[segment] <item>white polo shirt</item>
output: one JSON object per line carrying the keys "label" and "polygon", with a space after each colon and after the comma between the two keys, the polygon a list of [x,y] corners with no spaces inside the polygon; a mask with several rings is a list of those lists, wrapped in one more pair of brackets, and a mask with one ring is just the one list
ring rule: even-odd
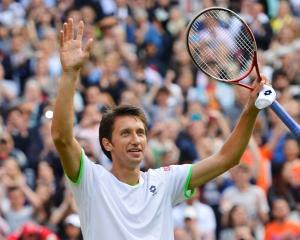
{"label": "white polo shirt", "polygon": [[174,165],[140,173],[139,184],[132,186],[122,182],[100,165],[95,164],[91,161],[82,152],[80,172],[76,183],[69,181],[72,190],[78,207],[83,235],[85,240],[170,240],[174,239],[172,212],[172,207],[181,202],[192,195],[192,191],[187,190],[191,175],[191,165]]}

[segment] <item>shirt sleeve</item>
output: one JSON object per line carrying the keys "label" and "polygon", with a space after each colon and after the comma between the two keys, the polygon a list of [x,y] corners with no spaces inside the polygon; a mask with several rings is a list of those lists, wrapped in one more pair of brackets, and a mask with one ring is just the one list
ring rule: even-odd
{"label": "shirt sleeve", "polygon": [[194,188],[193,190],[189,190],[188,187],[189,185],[192,172],[192,165],[188,164],[183,164],[185,165],[173,165],[166,167],[162,167],[163,170],[166,174],[166,180],[168,184],[168,188],[171,199],[172,205],[174,206],[183,201],[191,197],[194,192]]}
{"label": "shirt sleeve", "polygon": [[100,165],[98,165],[91,161],[85,154],[83,150],[82,150],[80,162],[80,168],[78,177],[76,181],[74,183],[67,175],[66,179],[67,178],[69,185],[73,193],[75,198],[78,205],[83,204],[90,198],[86,197],[92,195],[94,190],[93,185],[94,180],[96,175],[100,176],[104,173],[104,168]]}

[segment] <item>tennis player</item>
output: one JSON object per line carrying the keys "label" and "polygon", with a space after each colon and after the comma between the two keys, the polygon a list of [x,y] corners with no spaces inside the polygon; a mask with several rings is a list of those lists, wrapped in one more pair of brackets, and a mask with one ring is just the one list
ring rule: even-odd
{"label": "tennis player", "polygon": [[145,116],[141,109],[133,106],[119,106],[103,115],[100,125],[100,143],[104,152],[112,161],[112,168],[111,172],[104,169],[101,165],[97,165],[90,161],[73,135],[73,98],[81,67],[88,58],[91,50],[92,40],[89,40],[86,47],[82,49],[82,38],[85,25],[80,21],[78,28],[73,26],[73,20],[69,18],[60,34],[60,57],[63,70],[55,106],[52,128],[52,136],[79,209],[82,232],[85,239],[90,240],[135,240],[139,239],[150,240],[174,240],[172,222],[172,207],[190,197],[193,192],[193,189],[216,177],[239,163],[240,158],[248,143],[254,123],[259,111],[254,104],[257,94],[265,82],[265,78],[261,83],[255,83],[254,90],[250,93],[249,100],[236,127],[223,146],[216,154],[193,165],[174,165],[144,172],[140,172],[140,165],[143,159],[147,143],[147,124]]}

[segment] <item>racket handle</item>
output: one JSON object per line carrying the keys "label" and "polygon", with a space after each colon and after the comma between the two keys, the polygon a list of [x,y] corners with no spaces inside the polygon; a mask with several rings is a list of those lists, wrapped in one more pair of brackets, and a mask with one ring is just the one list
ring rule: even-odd
{"label": "racket handle", "polygon": [[271,108],[281,120],[290,130],[295,136],[299,138],[300,136],[300,127],[298,123],[291,117],[277,101],[274,101],[270,106]]}
{"label": "racket handle", "polygon": [[276,93],[274,89],[270,86],[265,84],[259,93],[257,98],[255,102],[255,106],[259,109],[261,109],[265,108],[269,106],[275,101],[276,97]]}

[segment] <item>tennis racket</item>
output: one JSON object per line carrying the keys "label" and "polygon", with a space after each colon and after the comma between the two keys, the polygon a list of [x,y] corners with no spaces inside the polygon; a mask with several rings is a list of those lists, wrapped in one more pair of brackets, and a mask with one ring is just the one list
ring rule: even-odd
{"label": "tennis racket", "polygon": [[[187,50],[195,65],[207,75],[216,80],[238,85],[253,91],[251,86],[244,82],[242,82],[252,71],[254,67],[259,81],[261,78],[257,61],[257,48],[254,36],[246,22],[238,15],[229,9],[217,7],[212,7],[204,10],[197,15],[190,23],[187,29],[186,40]],[[270,105],[271,108],[289,129],[298,137],[300,136],[300,127],[275,99],[276,94],[272,87],[265,85],[260,93],[255,105],[259,108]]]}

